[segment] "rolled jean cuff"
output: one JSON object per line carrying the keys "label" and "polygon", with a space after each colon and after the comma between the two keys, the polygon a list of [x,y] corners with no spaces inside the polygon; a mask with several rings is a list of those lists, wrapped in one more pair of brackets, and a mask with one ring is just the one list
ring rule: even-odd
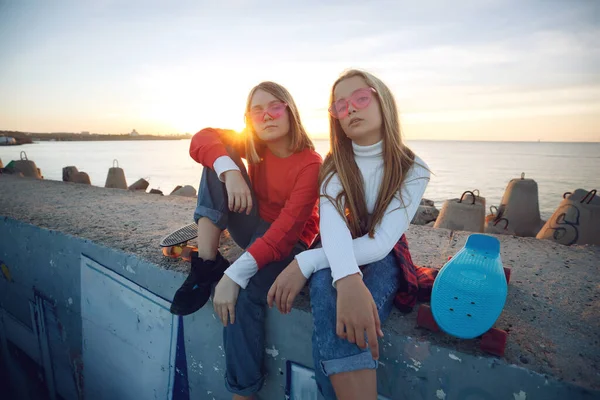
{"label": "rolled jean cuff", "polygon": [[335,374],[345,372],[356,371],[366,369],[377,369],[378,365],[378,361],[373,359],[370,351],[365,351],[358,354],[342,358],[325,361],[321,361],[321,367],[325,376],[329,376]]}
{"label": "rolled jean cuff", "polygon": [[242,396],[250,396],[256,393],[261,389],[263,385],[265,380],[265,376],[263,376],[257,381],[248,387],[244,388],[239,387],[238,385],[234,385],[230,383],[228,379],[226,373],[225,378],[225,385],[227,390],[231,393],[236,394]]}
{"label": "rolled jean cuff", "polygon": [[212,221],[219,229],[224,230],[227,228],[227,221],[228,215],[219,211],[206,207],[202,205],[198,205],[195,210],[194,215],[194,220],[197,225],[199,218],[205,217]]}

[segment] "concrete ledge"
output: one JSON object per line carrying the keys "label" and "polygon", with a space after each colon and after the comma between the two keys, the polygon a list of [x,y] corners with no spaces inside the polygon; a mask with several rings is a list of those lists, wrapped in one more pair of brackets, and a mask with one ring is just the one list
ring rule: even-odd
{"label": "concrete ledge", "polygon": [[[478,349],[477,341],[463,341],[441,334],[433,334],[416,327],[416,311],[406,315],[394,312],[383,327],[387,337],[382,341],[384,365],[380,370],[379,381],[387,393],[401,393],[400,383],[409,383],[415,391],[446,387],[445,393],[458,393],[457,381],[463,380],[460,391],[468,387],[467,369],[479,373],[486,393],[499,393],[490,389],[486,371],[501,367],[503,374],[497,390],[505,389],[518,394],[522,388],[529,387],[524,393],[535,391],[538,384],[556,394],[560,387],[569,398],[584,398],[600,388],[599,364],[600,360],[599,282],[600,248],[596,246],[565,247],[537,239],[500,236],[503,262],[513,270],[507,305],[496,326],[510,332],[505,359],[499,360],[483,356]],[[78,261],[68,261],[72,268],[78,269],[81,254],[95,254],[100,263],[168,301],[187,273],[188,263],[170,260],[162,256],[158,243],[161,237],[191,220],[196,200],[172,196],[165,197],[114,189],[107,189],[53,181],[42,181],[0,176],[0,232],[0,258],[16,271],[25,267],[15,264],[36,265],[26,285],[9,296],[6,289],[1,291],[0,305],[20,320],[28,320],[29,308],[14,299],[31,300],[31,295],[18,295],[20,289],[49,286],[44,291],[52,296],[63,292],[35,275],[62,257]],[[302,294],[297,300],[292,316],[283,316],[271,309],[268,319],[268,341],[275,344],[282,357],[267,357],[270,374],[277,374],[284,357],[312,366],[305,346],[310,345],[311,323],[308,298]],[[407,234],[414,261],[419,265],[439,267],[465,243],[468,233],[412,225]],[[219,327],[209,306],[192,316],[184,318],[186,329],[186,345],[203,348],[188,349],[189,359],[220,345]],[[39,240],[47,241],[53,235],[58,238],[47,256],[43,256],[43,243],[36,244],[23,232],[38,232],[29,225],[44,228]],[[240,249],[224,234],[221,250],[231,261],[240,255]],[[192,331],[205,329],[214,337],[205,344],[194,344]],[[265,393],[282,394],[282,387],[281,379],[270,380]],[[79,288],[78,274],[61,283]],[[304,344],[295,350],[285,340]],[[1,288],[11,287],[5,280],[0,279]],[[13,247],[23,242],[22,254]],[[438,377],[441,383],[422,381]],[[424,394],[408,398],[432,398]],[[222,386],[221,378],[210,385]],[[511,380],[507,380],[512,370],[517,371]],[[196,384],[205,385],[209,382],[201,379]],[[35,264],[30,256],[41,258]],[[77,331],[77,322],[70,329]]]}

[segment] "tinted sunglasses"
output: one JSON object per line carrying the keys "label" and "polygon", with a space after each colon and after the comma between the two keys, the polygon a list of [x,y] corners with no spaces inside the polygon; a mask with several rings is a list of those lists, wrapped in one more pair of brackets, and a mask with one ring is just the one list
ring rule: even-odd
{"label": "tinted sunglasses", "polygon": [[288,104],[284,102],[278,102],[270,105],[265,109],[258,109],[252,110],[246,113],[246,116],[250,118],[255,124],[260,123],[264,121],[264,117],[268,114],[272,119],[278,119],[283,115],[287,108]]}
{"label": "tinted sunglasses", "polygon": [[357,89],[353,92],[349,98],[343,98],[336,101],[328,108],[329,112],[334,118],[341,119],[345,118],[348,115],[350,103],[355,109],[363,109],[369,106],[374,94],[378,92],[373,87]]}

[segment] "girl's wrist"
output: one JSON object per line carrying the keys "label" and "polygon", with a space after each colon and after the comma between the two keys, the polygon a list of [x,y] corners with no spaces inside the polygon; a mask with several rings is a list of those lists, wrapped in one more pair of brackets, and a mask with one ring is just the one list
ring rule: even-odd
{"label": "girl's wrist", "polygon": [[343,278],[339,279],[336,283],[336,287],[338,290],[343,288],[347,286],[351,286],[357,283],[362,281],[362,277],[360,273],[354,273],[356,274],[349,275]]}

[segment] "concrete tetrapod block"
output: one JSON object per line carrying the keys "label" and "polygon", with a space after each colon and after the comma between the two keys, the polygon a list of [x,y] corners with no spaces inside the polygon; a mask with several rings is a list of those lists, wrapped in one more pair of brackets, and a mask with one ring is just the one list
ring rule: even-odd
{"label": "concrete tetrapod block", "polygon": [[[110,188],[127,189],[127,185],[125,177],[124,170],[118,167],[118,161],[114,159],[113,163],[113,167],[110,168],[107,177],[105,185],[106,188]],[[116,162],[116,167],[115,165]]]}
{"label": "concrete tetrapod block", "polygon": [[62,168],[62,180],[65,182],[71,182],[73,181],[73,177],[79,172],[76,166],[67,166]]}
{"label": "concrete tetrapod block", "polygon": [[596,195],[596,190],[587,191],[579,189],[564,198],[555,212],[544,225],[537,235],[537,239],[544,239],[551,240],[564,245],[579,244],[589,244],[600,245],[600,197]]}
{"label": "concrete tetrapod block", "polygon": [[477,202],[477,196],[471,193],[470,200],[468,203],[465,199],[467,191],[460,198],[450,199],[445,201],[433,228],[444,228],[454,230],[477,232],[482,233],[484,229],[485,209],[482,201]]}
{"label": "concrete tetrapod block", "polygon": [[139,190],[144,191],[148,188],[149,184],[150,183],[146,180],[142,178],[141,178],[133,184],[129,186],[128,190],[135,190],[133,191]]}
{"label": "concrete tetrapod block", "polygon": [[26,177],[37,179],[43,179],[40,171],[37,167],[34,161],[28,160],[25,152],[21,150],[20,160],[13,161],[11,167],[11,172],[16,173],[22,173]]}
{"label": "concrete tetrapod block", "polygon": [[523,173],[520,179],[512,179],[508,184],[501,201],[498,217],[507,219],[509,224],[509,228],[515,235],[523,237],[535,237],[542,225],[539,208],[538,189],[536,181],[532,179],[525,179]]}
{"label": "concrete tetrapod block", "polygon": [[173,192],[171,195],[177,196],[190,197],[196,197],[196,192],[195,188],[189,185],[186,185],[182,187]]}

